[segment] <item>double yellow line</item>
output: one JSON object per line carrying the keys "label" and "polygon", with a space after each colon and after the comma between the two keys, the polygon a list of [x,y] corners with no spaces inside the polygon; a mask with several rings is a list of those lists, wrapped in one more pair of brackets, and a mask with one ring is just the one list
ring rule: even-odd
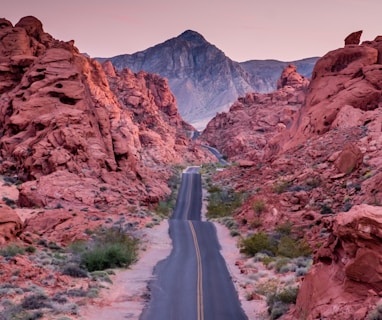
{"label": "double yellow line", "polygon": [[197,319],[200,320],[204,320],[204,313],[203,294],[203,274],[201,258],[200,249],[198,242],[197,236],[192,221],[188,221],[191,231],[194,243],[196,253],[197,263]]}
{"label": "double yellow line", "polygon": [[[197,266],[197,320],[204,320],[204,313],[203,292],[203,276],[202,263],[199,244],[194,226],[191,220],[187,220],[192,234],[196,254]],[[186,214],[186,219],[190,218],[190,212],[192,193],[193,175],[191,172],[191,177],[189,177],[188,188],[188,201],[185,212]]]}

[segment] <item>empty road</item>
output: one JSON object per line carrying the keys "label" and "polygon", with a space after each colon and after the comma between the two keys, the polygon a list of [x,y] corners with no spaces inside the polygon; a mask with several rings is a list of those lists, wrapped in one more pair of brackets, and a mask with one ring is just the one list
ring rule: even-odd
{"label": "empty road", "polygon": [[150,282],[151,298],[148,305],[144,310],[140,318],[142,320],[243,320],[247,318],[241,307],[238,297],[225,263],[221,255],[215,228],[211,222],[201,222],[202,191],[200,174],[197,167],[192,167],[182,174],[182,180],[175,209],[170,220],[170,233],[173,243],[173,249],[169,257],[159,263],[154,269],[155,280]]}

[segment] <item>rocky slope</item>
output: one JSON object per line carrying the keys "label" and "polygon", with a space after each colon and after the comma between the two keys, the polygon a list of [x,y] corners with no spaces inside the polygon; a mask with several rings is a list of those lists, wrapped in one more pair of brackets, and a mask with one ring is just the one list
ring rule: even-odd
{"label": "rocky slope", "polygon": [[293,115],[299,111],[305,98],[305,93],[310,81],[297,73],[295,65],[289,65],[284,70],[277,82],[278,90],[267,94],[257,93],[248,93],[231,106],[229,112],[218,113],[208,124],[202,133],[201,138],[207,144],[218,149],[222,154],[226,156],[231,160],[243,160],[256,161],[263,158],[269,141],[280,131],[284,131],[284,129],[292,124]]}
{"label": "rocky slope", "polygon": [[168,165],[187,162],[199,162],[207,157],[189,138],[193,128],[182,120],[177,110],[175,99],[169,90],[167,81],[155,75],[144,73],[135,74],[128,70],[117,72],[108,63],[103,67],[96,61],[82,56],[72,42],[57,41],[43,31],[41,22],[33,17],[24,17],[14,26],[5,19],[1,19],[0,66],[0,120],[1,172],[20,181],[18,204],[24,207],[58,207],[72,210],[85,207],[94,210],[104,210],[124,205],[156,203],[169,192],[166,181],[170,173]]}
{"label": "rocky slope", "polygon": [[[249,94],[234,104],[229,113],[218,115],[207,127],[202,137],[216,143],[227,155],[239,164],[219,173],[214,182],[246,193],[248,197],[241,209],[236,211],[236,220],[243,234],[263,230],[271,232],[287,223],[293,222],[293,236],[308,240],[314,253],[314,264],[302,283],[295,307],[283,319],[363,319],[377,315],[376,306],[380,301],[380,250],[378,246],[381,231],[379,217],[382,200],[381,103],[381,42],[378,36],[374,41],[366,41],[361,44],[352,43],[330,52],[319,60],[314,69],[312,79],[299,105],[295,105],[296,95],[290,95],[292,104],[296,107],[285,122],[281,121],[283,112],[280,106],[283,102],[280,89],[271,95],[260,95]],[[259,125],[253,125],[252,120],[259,122],[260,116],[265,119],[276,116],[272,133],[268,122],[264,123],[263,144],[258,144]],[[291,106],[285,100],[283,110],[291,110]],[[262,99],[268,102],[261,108],[258,102]],[[231,142],[238,146],[237,151],[231,146]],[[223,136],[222,142],[217,142],[219,135]]]}
{"label": "rocky slope", "polygon": [[[283,68],[287,63],[276,61],[249,61],[241,64],[230,59],[220,50],[205,40],[202,35],[194,31],[188,30],[178,36],[138,53],[121,55],[109,58],[96,58],[100,61],[110,60],[117,69],[128,68],[137,73],[141,70],[158,74],[168,79],[171,90],[177,98],[180,114],[198,129],[203,129],[208,121],[218,112],[227,110],[230,104],[239,97],[250,91],[272,91],[276,85],[275,81]],[[306,74],[310,76],[316,58],[298,61]]]}

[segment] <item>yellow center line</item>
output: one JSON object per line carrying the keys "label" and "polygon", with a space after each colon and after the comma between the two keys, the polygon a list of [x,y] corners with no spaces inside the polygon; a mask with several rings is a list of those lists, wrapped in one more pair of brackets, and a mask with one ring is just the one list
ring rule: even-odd
{"label": "yellow center line", "polygon": [[191,199],[192,193],[192,185],[193,175],[191,175],[191,176],[188,180],[188,197],[187,206],[185,210],[184,211],[185,215],[185,219],[188,219],[190,214]]}
{"label": "yellow center line", "polygon": [[197,236],[192,221],[188,221],[191,231],[193,238],[196,253],[197,263],[197,319],[200,320],[204,320],[204,313],[203,294],[203,274],[201,258],[200,249],[198,242]]}

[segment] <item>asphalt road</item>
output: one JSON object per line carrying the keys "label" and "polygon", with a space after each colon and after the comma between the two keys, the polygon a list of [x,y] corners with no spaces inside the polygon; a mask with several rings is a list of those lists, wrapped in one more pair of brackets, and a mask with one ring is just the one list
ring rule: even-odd
{"label": "asphalt road", "polygon": [[243,320],[247,318],[241,307],[238,297],[225,263],[221,255],[215,228],[212,223],[201,221],[202,192],[200,175],[197,168],[189,168],[182,176],[182,181],[179,191],[176,207],[170,220],[170,233],[173,243],[173,249],[169,257],[159,263],[156,267],[154,272],[155,280],[150,282],[151,298],[148,305],[144,310],[140,318],[142,320]]}
{"label": "asphalt road", "polygon": [[202,145],[202,147],[207,148],[218,160],[221,164],[225,165],[229,165],[229,163],[225,160],[221,154],[217,149],[206,145]]}

